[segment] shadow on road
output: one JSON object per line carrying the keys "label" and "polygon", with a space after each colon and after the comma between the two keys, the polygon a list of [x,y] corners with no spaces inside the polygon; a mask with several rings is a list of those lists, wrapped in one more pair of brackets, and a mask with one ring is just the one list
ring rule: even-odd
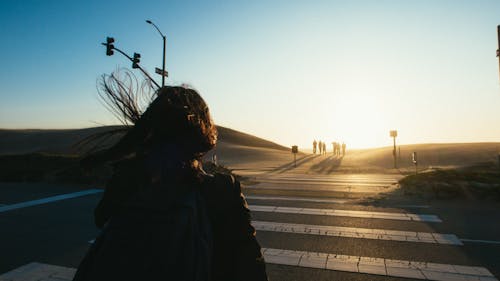
{"label": "shadow on road", "polygon": [[318,155],[307,155],[297,159],[296,166],[294,165],[294,161],[292,161],[288,163],[278,167],[272,170],[271,173],[283,173],[287,171],[291,170],[304,164],[320,156]]}
{"label": "shadow on road", "polygon": [[316,173],[325,174],[330,174],[336,170],[340,165],[342,161],[343,157],[343,156],[339,157],[331,156],[322,161],[311,166],[310,170]]}

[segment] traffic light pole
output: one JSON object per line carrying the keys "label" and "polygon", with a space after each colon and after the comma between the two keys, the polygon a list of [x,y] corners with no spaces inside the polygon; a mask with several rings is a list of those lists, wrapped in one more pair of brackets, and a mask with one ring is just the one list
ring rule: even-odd
{"label": "traffic light pole", "polygon": [[[141,67],[137,63],[137,68],[147,77],[148,77],[149,80],[157,86],[157,88],[160,88],[160,85],[154,81],[148,73]],[[126,57],[132,62],[134,62],[134,59],[121,50],[115,47],[112,49],[117,51]],[[102,43],[102,45],[106,46],[106,43]]]}

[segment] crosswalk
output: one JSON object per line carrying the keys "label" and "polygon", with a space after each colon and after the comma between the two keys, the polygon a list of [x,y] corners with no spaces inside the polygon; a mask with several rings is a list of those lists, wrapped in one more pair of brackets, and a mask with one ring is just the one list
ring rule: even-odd
{"label": "crosswalk", "polygon": [[[392,176],[355,176],[349,175],[336,177],[312,176],[307,178],[286,174],[270,175],[246,197],[253,216],[252,224],[255,228],[270,273],[282,267],[297,270],[293,272],[307,271],[302,277],[294,277],[294,280],[330,280],[324,273],[333,272],[344,274],[356,274],[351,280],[383,280],[390,277],[394,280],[432,280],[443,281],[454,280],[499,281],[488,268],[465,259],[444,258],[460,251],[466,243],[474,240],[461,238],[452,233],[441,233],[432,229],[436,226],[446,223],[439,215],[420,211],[426,207],[415,205],[415,211],[409,212],[394,208],[371,207],[367,208],[359,206],[356,201],[343,198],[302,196],[294,194],[261,192],[266,191],[268,184],[277,184],[284,188],[294,185],[290,190],[310,189],[325,190],[325,185],[362,187],[365,191],[371,189],[374,193],[385,186],[393,186],[396,179]],[[0,280],[24,281],[35,276],[40,280],[71,280],[76,269],[33,262],[0,276]],[[288,277],[274,274],[273,280],[289,280]],[[307,270],[317,270],[315,277],[311,279]],[[51,202],[62,198],[54,197],[41,203]],[[351,247],[343,247],[339,241],[355,246]],[[419,253],[408,253],[407,248]],[[496,241],[482,241],[486,243],[493,243]]]}
{"label": "crosswalk", "polygon": [[[326,271],[336,271],[361,274],[358,280],[372,280],[369,276],[375,275],[396,278],[446,281],[451,280],[482,280],[493,281],[498,280],[488,269],[476,264],[437,262],[435,257],[425,261],[425,245],[434,245],[432,251],[443,247],[442,251],[447,251],[452,247],[463,248],[463,241],[454,234],[407,230],[400,230],[364,227],[351,227],[339,226],[334,223],[314,224],[293,222],[297,215],[301,215],[301,221],[324,221],[333,216],[343,220],[354,218],[360,218],[369,226],[373,225],[372,220],[383,220],[389,222],[405,221],[406,224],[426,224],[435,225],[443,222],[439,216],[432,214],[409,213],[404,211],[386,210],[368,211],[352,210],[347,207],[351,202],[341,199],[266,195],[253,193],[247,198],[251,212],[264,220],[256,220],[252,222],[259,236],[264,238],[259,240],[263,246],[263,253],[267,263],[298,268],[311,268]],[[353,239],[353,244],[357,241],[384,241],[392,243],[418,244],[424,253],[418,260],[412,260],[410,253],[407,260],[374,255],[372,251],[364,255],[349,254],[332,252],[327,244],[336,238]],[[305,183],[309,192],[317,183],[324,184],[363,186],[375,186],[392,185],[395,181],[387,177],[372,183],[369,177],[354,179],[350,182],[347,176],[337,181],[330,178],[312,177],[308,180],[303,178],[299,180],[289,175],[278,175],[264,181],[264,185],[277,183],[289,186],[292,181],[298,186],[300,181]],[[305,239],[320,244],[324,240],[326,248],[322,251],[317,247],[312,251],[302,249],[296,243]],[[272,247],[274,243],[268,237],[279,237],[281,248]],[[295,235],[293,239],[283,234]],[[262,186],[261,190],[265,190],[267,186]],[[395,248],[402,244],[395,244]]]}

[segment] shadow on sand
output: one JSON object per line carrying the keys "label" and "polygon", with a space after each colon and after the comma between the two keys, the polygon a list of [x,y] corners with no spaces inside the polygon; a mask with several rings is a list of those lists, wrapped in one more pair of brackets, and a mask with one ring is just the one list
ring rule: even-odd
{"label": "shadow on sand", "polygon": [[338,157],[334,156],[331,156],[327,158],[318,163],[315,164],[310,167],[310,170],[316,173],[325,174],[330,174],[336,170],[337,170],[341,163],[343,158],[343,156]]}

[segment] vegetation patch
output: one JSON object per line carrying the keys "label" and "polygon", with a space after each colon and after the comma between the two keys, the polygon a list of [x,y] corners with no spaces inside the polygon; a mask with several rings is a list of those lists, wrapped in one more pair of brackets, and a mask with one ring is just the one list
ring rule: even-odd
{"label": "vegetation patch", "polygon": [[457,198],[478,199],[485,199],[500,200],[500,170],[498,166],[492,163],[488,163],[469,167],[453,169],[439,169],[415,175],[411,175],[407,176],[401,180],[399,182],[404,193],[408,195],[415,195],[423,197],[431,197],[441,199]]}

